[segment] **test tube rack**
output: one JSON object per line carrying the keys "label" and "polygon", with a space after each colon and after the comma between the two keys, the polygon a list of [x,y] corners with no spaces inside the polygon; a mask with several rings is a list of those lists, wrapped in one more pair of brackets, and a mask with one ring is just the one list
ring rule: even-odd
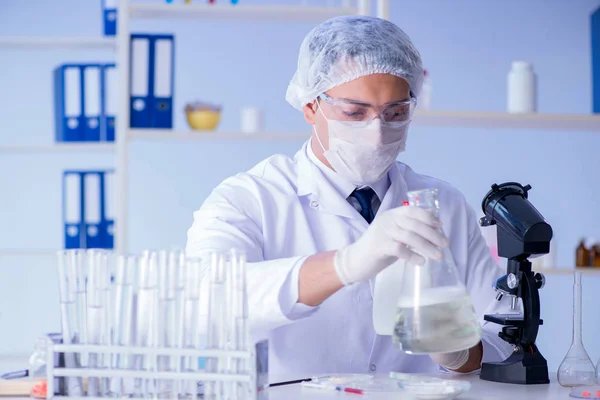
{"label": "test tube rack", "polygon": [[[47,353],[47,399],[87,399],[105,399],[105,397],[75,396],[57,392],[55,385],[55,378],[81,378],[89,380],[91,378],[117,378],[180,382],[184,381],[203,382],[205,386],[210,383],[233,382],[242,384],[245,389],[241,396],[236,396],[240,400],[268,400],[268,341],[257,342],[249,351],[212,349],[194,349],[147,347],[69,344],[50,344]],[[101,368],[70,368],[54,365],[55,356],[62,354],[70,354],[80,359],[83,354],[102,354],[109,357],[120,356],[142,356],[155,361],[148,364],[155,367],[144,370]],[[190,372],[158,371],[156,367],[160,356],[183,358],[187,357],[226,360],[246,360],[246,373],[201,372]],[[219,400],[219,396],[213,399]],[[155,394],[154,398],[160,397]]]}

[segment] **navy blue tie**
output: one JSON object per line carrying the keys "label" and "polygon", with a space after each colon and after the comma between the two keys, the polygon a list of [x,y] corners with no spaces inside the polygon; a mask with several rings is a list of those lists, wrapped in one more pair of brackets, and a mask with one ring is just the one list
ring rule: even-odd
{"label": "navy blue tie", "polygon": [[365,189],[355,190],[350,196],[355,198],[358,202],[361,208],[360,214],[362,215],[369,224],[373,221],[375,215],[372,206],[372,198],[376,195],[373,189],[369,188],[363,188]]}

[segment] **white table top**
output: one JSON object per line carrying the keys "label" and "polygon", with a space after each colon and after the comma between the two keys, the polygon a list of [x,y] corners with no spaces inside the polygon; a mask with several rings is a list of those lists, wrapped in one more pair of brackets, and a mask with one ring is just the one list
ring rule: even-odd
{"label": "white table top", "polygon": [[[472,385],[470,391],[461,395],[456,399],[463,400],[510,400],[533,399],[562,400],[569,399],[570,389],[561,387],[556,381],[556,374],[551,372],[550,377],[551,383],[546,385],[526,385],[504,384],[484,381],[480,379],[478,375],[459,375],[441,374],[436,376],[446,379],[457,379],[470,381]],[[334,398],[377,399],[396,400],[413,399],[410,394],[401,392],[392,394],[388,393],[366,393],[361,396],[354,394],[303,387],[299,384],[288,385],[269,388],[269,400],[329,399]],[[14,370],[27,368],[27,357],[0,357],[0,374]],[[307,377],[284,377],[272,376],[269,382],[281,382]],[[3,400],[17,399],[21,400],[25,397],[0,397]]]}
{"label": "white table top", "polygon": [[[544,385],[523,385],[495,383],[481,380],[478,375],[435,375],[447,379],[454,379],[467,380],[472,384],[470,391],[457,397],[457,400],[514,400],[529,399],[536,400],[540,399],[561,400],[569,399],[570,388],[561,387],[556,381],[556,376],[553,372],[550,376],[551,383]],[[334,398],[340,398],[402,400],[415,399],[410,394],[401,392],[395,393],[366,393],[358,398],[356,394],[301,387],[300,383],[291,385],[274,387],[269,389],[269,400],[329,399]],[[271,379],[272,383],[280,380]]]}

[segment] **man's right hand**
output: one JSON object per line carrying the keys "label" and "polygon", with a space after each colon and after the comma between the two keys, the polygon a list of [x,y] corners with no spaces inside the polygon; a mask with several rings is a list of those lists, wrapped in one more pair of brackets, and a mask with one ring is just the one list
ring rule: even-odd
{"label": "man's right hand", "polygon": [[438,219],[427,210],[413,206],[404,206],[383,212],[377,215],[365,233],[356,242],[337,251],[334,257],[335,270],[341,282],[346,285],[366,280],[373,277],[382,270],[399,259],[409,260],[413,263],[418,264],[424,263],[424,257],[438,259],[442,257],[439,247],[449,247],[448,239],[439,232],[440,223]]}

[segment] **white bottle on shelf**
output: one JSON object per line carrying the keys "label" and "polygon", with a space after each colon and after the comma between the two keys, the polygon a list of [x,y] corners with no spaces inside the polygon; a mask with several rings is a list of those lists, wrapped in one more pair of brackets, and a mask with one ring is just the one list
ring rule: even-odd
{"label": "white bottle on shelf", "polygon": [[537,108],[536,99],[536,76],[530,63],[523,61],[513,61],[511,70],[508,75],[508,101],[507,108],[509,113],[535,113]]}
{"label": "white bottle on shelf", "polygon": [[253,133],[261,133],[264,129],[264,115],[262,110],[256,107],[244,107],[241,112],[241,131],[248,134]]}
{"label": "white bottle on shelf", "polygon": [[425,110],[431,110],[431,94],[432,90],[431,79],[429,75],[427,70],[424,70],[424,78],[421,91],[418,97],[417,108]]}

